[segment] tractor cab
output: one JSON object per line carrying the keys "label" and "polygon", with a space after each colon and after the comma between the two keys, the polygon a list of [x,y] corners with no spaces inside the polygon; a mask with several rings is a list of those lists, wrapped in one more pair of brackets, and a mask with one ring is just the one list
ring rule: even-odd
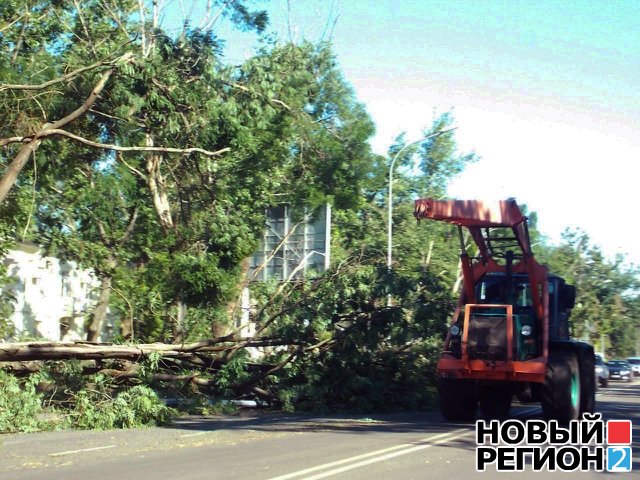
{"label": "tractor cab", "polygon": [[[523,361],[539,357],[543,355],[544,322],[536,316],[530,283],[528,275],[520,274],[507,275],[499,272],[489,272],[475,286],[476,304],[466,306],[470,314],[462,317],[451,326],[443,352],[462,358],[462,339],[466,329],[466,345],[469,359],[485,359],[493,362],[498,361],[516,360]],[[575,304],[575,288],[558,276],[548,275],[547,293],[549,340],[554,341],[568,340],[570,336],[569,321],[570,310]],[[511,343],[512,356],[506,354]],[[510,336],[507,326],[510,322],[511,326]]]}

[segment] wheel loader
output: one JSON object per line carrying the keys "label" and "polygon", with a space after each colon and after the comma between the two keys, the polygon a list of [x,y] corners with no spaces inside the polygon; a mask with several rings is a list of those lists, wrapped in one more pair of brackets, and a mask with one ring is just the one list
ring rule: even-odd
{"label": "wheel loader", "polygon": [[[532,251],[527,219],[514,199],[499,201],[417,199],[414,214],[418,220],[428,219],[446,222],[457,226],[461,252],[462,290],[437,366],[440,408],[445,419],[453,421],[475,420],[479,408],[485,418],[507,418],[515,395],[521,402],[540,402],[545,418],[565,423],[578,418],[585,412],[593,413],[595,406],[595,359],[593,346],[570,338],[569,316],[575,302],[576,289],[537,262]],[[469,256],[464,229],[475,244],[474,254]]]}

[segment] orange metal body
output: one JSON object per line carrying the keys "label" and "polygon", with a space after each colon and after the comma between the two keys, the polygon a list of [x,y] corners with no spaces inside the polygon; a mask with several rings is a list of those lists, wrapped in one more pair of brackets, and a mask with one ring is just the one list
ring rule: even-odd
{"label": "orange metal body", "polygon": [[[513,199],[491,203],[472,200],[442,200],[420,199],[415,202],[414,214],[418,220],[424,218],[438,220],[468,228],[471,235],[479,250],[480,258],[474,261],[464,250],[461,254],[461,259],[464,287],[455,312],[452,324],[456,323],[464,307],[465,320],[461,341],[462,356],[458,358],[445,352],[438,363],[438,371],[441,376],[482,380],[502,380],[534,382],[539,383],[544,382],[548,355],[549,326],[548,321],[549,316],[547,268],[537,262],[532,254],[525,217]],[[499,264],[494,260],[491,246],[482,234],[482,228],[506,227],[512,230],[521,252],[520,260],[510,266],[512,273],[528,274],[533,300],[533,307],[543,335],[542,348],[542,356],[524,361],[513,360],[513,314],[511,305],[494,305],[478,304],[475,294],[476,283],[485,275],[492,272],[506,272],[507,267]],[[493,308],[507,308],[507,361],[489,362],[485,360],[469,359],[467,345],[469,319],[472,309]],[[452,337],[449,332],[445,344],[445,351]]]}
{"label": "orange metal body", "polygon": [[[512,305],[488,304],[465,304],[465,320],[462,335],[462,353],[461,358],[457,358],[445,352],[437,364],[439,374],[447,377],[483,380],[499,380],[522,381],[541,383],[545,381],[546,361],[544,356],[524,361],[513,360],[513,309]],[[484,360],[474,360],[470,359],[467,351],[468,341],[469,320],[472,310],[485,309],[506,309],[507,324],[506,328],[507,336],[507,361],[488,362]],[[450,336],[448,336],[445,345],[449,344]]]}

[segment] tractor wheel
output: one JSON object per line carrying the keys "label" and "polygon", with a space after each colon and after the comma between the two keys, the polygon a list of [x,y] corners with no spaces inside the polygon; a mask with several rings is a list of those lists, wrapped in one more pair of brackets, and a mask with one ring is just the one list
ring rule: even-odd
{"label": "tractor wheel", "polygon": [[595,410],[595,395],[596,389],[595,366],[595,359],[592,347],[590,347],[580,349],[578,353],[580,377],[580,415],[587,413],[593,413]]}
{"label": "tractor wheel", "polygon": [[478,403],[478,399],[474,383],[468,380],[458,379],[440,378],[438,384],[439,400],[441,413],[448,421],[470,421],[475,420]]}
{"label": "tractor wheel", "polygon": [[545,417],[549,419],[555,419],[562,423],[567,423],[571,420],[579,418],[581,406],[581,392],[580,371],[575,353],[571,351],[552,351],[549,355],[545,383],[542,389],[542,407]]}
{"label": "tractor wheel", "polygon": [[485,418],[490,419],[503,419],[509,416],[513,394],[513,389],[511,384],[504,384],[499,383],[491,385],[483,386],[480,391],[480,409]]}

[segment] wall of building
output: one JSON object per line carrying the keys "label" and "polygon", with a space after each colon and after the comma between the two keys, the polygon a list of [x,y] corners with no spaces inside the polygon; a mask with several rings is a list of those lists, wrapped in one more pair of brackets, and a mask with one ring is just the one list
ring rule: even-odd
{"label": "wall of building", "polygon": [[[11,319],[16,331],[14,338],[4,340],[15,340],[25,336],[41,338],[57,341],[64,340],[85,340],[86,336],[84,324],[97,300],[97,289],[99,281],[91,270],[79,268],[75,262],[61,260],[54,257],[43,256],[37,246],[22,242],[2,260],[12,281],[5,289],[14,299]],[[109,314],[101,333],[100,341],[107,341],[112,337],[113,327],[113,319]]]}

